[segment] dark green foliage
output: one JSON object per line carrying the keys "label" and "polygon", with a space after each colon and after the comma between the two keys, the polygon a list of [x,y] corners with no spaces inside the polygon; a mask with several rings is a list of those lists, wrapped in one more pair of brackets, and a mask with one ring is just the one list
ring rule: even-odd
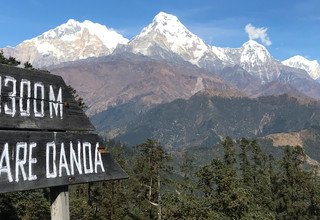
{"label": "dark green foliage", "polygon": [[85,111],[86,109],[87,111],[88,107],[83,100],[83,99],[71,85],[68,85],[68,88],[70,92],[73,96],[77,102],[80,108]]}
{"label": "dark green foliage", "polygon": [[[0,50],[0,64],[10,65],[13,66],[17,66],[21,64],[21,62],[17,60],[16,59],[16,58],[10,56],[9,58],[6,58],[4,55],[2,50]],[[31,63],[27,61],[28,62],[23,63],[24,68],[27,69],[31,70],[35,70],[35,69]],[[43,70],[41,71],[45,71],[47,72],[49,71]]]}
{"label": "dark green foliage", "polygon": [[278,213],[279,219],[316,219],[319,215],[319,201],[315,197],[315,192],[318,191],[317,185],[314,181],[316,177],[310,172],[306,172],[303,168],[304,161],[306,156],[303,151],[301,147],[286,147],[285,150],[284,156],[280,162],[281,172],[274,185],[274,190],[276,198],[276,212]]}
{"label": "dark green foliage", "polygon": [[14,206],[13,204],[13,200],[11,196],[8,195],[10,194],[3,194],[5,195],[1,195],[0,200],[0,219],[17,219],[18,217],[17,211]]}
{"label": "dark green foliage", "polygon": [[0,64],[4,64],[13,66],[17,66],[20,65],[21,62],[17,60],[13,57],[10,56],[9,58],[4,57],[3,51],[1,49],[0,51]]}
{"label": "dark green foliage", "polygon": [[48,195],[46,189],[42,190],[37,190],[22,192],[9,193],[5,194],[0,197],[0,219],[40,219],[38,220],[46,219],[50,219],[50,208]]}
{"label": "dark green foliage", "polygon": [[148,140],[134,149],[130,149],[119,143],[112,141],[107,142],[108,149],[112,151],[114,157],[124,169],[128,172],[130,179],[121,181],[96,183],[90,184],[90,189],[88,184],[75,186],[71,187],[70,194],[70,201],[71,217],[74,219],[156,219],[162,216],[162,208],[166,205],[162,203],[163,187],[168,184],[167,177],[170,170],[169,162],[170,158],[163,149],[158,142],[152,140]]}
{"label": "dark green foliage", "polygon": [[[320,213],[320,181],[318,176],[319,166],[306,166],[306,155],[301,147],[289,147],[283,148],[283,157],[278,159],[265,153],[256,141],[245,139],[236,142],[227,137],[220,143],[224,153],[211,155],[212,161],[197,168],[194,162],[195,158],[187,151],[180,155],[180,160],[172,163],[171,158],[156,140],[148,140],[134,148],[130,148],[117,142],[110,141],[106,144],[115,158],[131,177],[127,180],[84,184],[69,187],[71,219],[223,219],[240,219],[244,220],[259,219],[319,219]],[[4,194],[0,199],[0,219],[48,219],[50,216],[48,190],[38,190],[34,191]]]}
{"label": "dark green foliage", "polygon": [[[277,133],[286,133],[294,131],[300,131],[304,129],[319,128],[320,123],[319,102],[302,103],[296,98],[285,94],[279,96],[259,97],[261,98],[252,99],[245,97],[235,97],[231,98],[212,96],[196,95],[187,100],[178,99],[171,102],[159,105],[142,114],[136,115],[130,113],[133,107],[119,108],[115,107],[112,111],[107,111],[95,116],[93,122],[102,131],[108,131],[119,128],[122,132],[116,138],[121,141],[134,145],[138,144],[149,138],[153,138],[159,140],[164,146],[176,149],[181,148],[188,148],[196,146],[209,147],[220,142],[220,138],[228,135],[235,139],[239,139],[243,137],[252,138],[264,137],[267,135]],[[127,122],[118,123],[119,111],[124,115],[122,119],[126,118]],[[320,159],[320,154],[316,146],[311,150],[318,155],[317,159]],[[106,116],[109,120],[105,124],[105,127],[101,126],[101,122]],[[131,118],[127,118],[129,114]],[[319,144],[318,140],[315,144]]]}
{"label": "dark green foliage", "polygon": [[210,164],[202,166],[197,173],[198,181],[197,193],[192,196],[189,195],[188,201],[192,201],[191,197],[199,203],[201,201],[202,210],[198,214],[192,217],[199,219],[291,219],[317,219],[319,216],[319,184],[320,182],[317,174],[318,167],[313,167],[312,172],[308,171],[304,168],[306,157],[301,147],[288,147],[284,149],[284,155],[281,160],[277,160],[263,152],[257,142],[243,139],[236,144],[228,137],[222,143],[224,150],[224,156],[219,158],[214,158]]}
{"label": "dark green foliage", "polygon": [[24,67],[25,69],[34,70],[33,66],[32,65],[32,64],[27,61],[27,62],[24,63]]}
{"label": "dark green foliage", "polygon": [[140,214],[142,218],[157,219],[155,218],[161,219],[162,213],[162,190],[163,186],[167,183],[166,178],[166,173],[170,172],[170,167],[168,164],[170,158],[158,142],[149,139],[142,144],[137,146],[137,149],[139,153],[134,164],[134,176],[139,186],[135,189],[138,194],[144,203],[145,209],[147,211]]}

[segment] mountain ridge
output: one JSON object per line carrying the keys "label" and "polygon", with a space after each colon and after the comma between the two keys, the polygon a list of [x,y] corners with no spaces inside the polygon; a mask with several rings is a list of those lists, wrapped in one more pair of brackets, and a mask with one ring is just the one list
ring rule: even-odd
{"label": "mountain ridge", "polygon": [[[197,71],[209,73],[222,79],[226,85],[231,85],[250,96],[280,94],[287,92],[300,93],[316,99],[320,99],[320,84],[308,75],[307,71],[286,66],[274,58],[264,46],[251,39],[238,48],[220,48],[206,44],[203,40],[188,30],[175,16],[160,11],[149,25],[144,28],[136,37],[129,41],[116,33],[101,25],[89,21],[85,21],[81,23],[71,19],[66,23],[46,32],[38,37],[28,40],[14,48],[7,48],[6,52],[11,51],[13,56],[16,51],[18,59],[22,56],[29,61],[33,59],[36,67],[40,65],[49,66],[51,70],[59,70],[59,74],[63,74],[63,66],[67,72],[70,65],[75,65],[80,61],[82,68],[97,72],[92,66],[96,61],[95,57],[101,57],[110,56],[104,60],[116,60],[120,56],[143,55],[155,60],[166,63],[174,63],[179,66],[186,62],[202,69]],[[82,93],[91,107],[100,109],[91,111],[97,113],[104,110],[109,106],[117,105],[130,100],[132,91],[125,91],[112,101],[107,96],[99,98],[100,107],[96,107],[90,98],[102,95],[96,91],[97,86],[105,87],[97,80],[96,85],[92,85],[89,90],[78,83],[72,83],[72,76],[68,76],[69,83]],[[138,87],[144,88],[143,83],[150,86],[150,81],[138,77],[141,81],[129,87],[139,94]],[[203,88],[203,78],[194,80],[196,86],[188,93],[197,92]],[[120,38],[107,47],[104,41],[108,41],[110,32]],[[169,94],[163,87],[152,91],[153,93],[162,92],[164,96],[179,97],[174,94]],[[66,57],[60,50],[54,51],[61,46],[67,53]],[[88,73],[80,73],[85,77],[93,77]],[[167,81],[166,86],[172,87],[171,81]],[[126,65],[127,71],[131,74],[130,67]],[[165,81],[158,77],[159,83]],[[118,81],[120,89],[123,82]],[[50,41],[57,43],[51,46]],[[24,51],[20,55],[19,48]],[[104,32],[107,37],[103,40]],[[80,40],[76,44],[74,39]],[[116,68],[122,68],[115,64]],[[162,103],[159,99],[156,103]],[[63,57],[60,61],[59,56]]]}
{"label": "mountain ridge", "polygon": [[[261,97],[253,99],[246,97],[229,97],[198,95],[197,94],[186,100],[178,99],[172,102],[160,105],[139,116],[124,127],[117,129],[118,133],[114,138],[126,142],[131,145],[135,145],[145,138],[152,138],[160,141],[163,145],[169,149],[174,148],[182,148],[196,146],[209,146],[218,143],[223,137],[228,136],[237,139],[243,137],[253,138],[264,137],[268,135],[278,133],[293,132],[316,127],[319,128],[320,122],[319,102],[307,103],[302,103],[295,97],[286,95]],[[113,130],[109,130],[107,136],[113,134]],[[99,121],[97,118],[93,122]],[[295,117],[299,114],[299,118]]]}
{"label": "mountain ridge", "polygon": [[113,30],[106,27],[106,26],[86,20],[83,22],[79,22],[73,19],[69,19],[67,22],[36,37],[24,41],[15,47],[9,47],[3,48],[4,54],[7,56],[11,56],[15,57],[23,62],[27,61],[31,63],[36,67],[44,68],[50,66],[60,64],[60,63],[74,61],[84,59],[91,57],[96,57],[108,55],[112,53],[118,44],[126,44],[128,40]]}
{"label": "mountain ridge", "polygon": [[[129,41],[121,35],[103,25],[86,20],[82,23],[70,18],[66,23],[48,31],[39,36],[23,42],[15,47],[9,47],[3,48],[5,56],[13,56],[19,59],[23,62],[27,61],[32,63],[36,67],[45,67],[71,61],[93,57],[105,56],[111,54],[118,47],[127,52],[140,53],[145,55],[173,59],[182,58],[182,59],[200,67],[214,72],[219,71],[227,66],[239,65],[248,72],[256,75],[261,79],[262,83],[271,82],[280,74],[279,67],[281,62],[274,59],[266,48],[262,45],[252,40],[247,41],[240,48],[221,48],[207,44],[200,38],[187,29],[179,20],[176,16],[163,12],[159,12],[154,18],[151,23],[144,28],[138,35]],[[304,69],[314,80],[320,76],[320,71],[316,71],[312,68],[301,65],[289,63],[289,59],[281,63],[288,66]],[[304,60],[304,62],[314,63],[314,61]],[[56,42],[50,41],[47,39],[56,40]]]}

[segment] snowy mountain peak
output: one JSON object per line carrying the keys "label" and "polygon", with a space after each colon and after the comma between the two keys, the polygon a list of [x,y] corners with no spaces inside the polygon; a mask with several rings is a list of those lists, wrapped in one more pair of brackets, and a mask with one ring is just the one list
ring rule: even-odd
{"label": "snowy mountain peak", "polygon": [[32,63],[36,67],[50,66],[64,62],[73,61],[90,57],[97,57],[111,54],[117,46],[119,44],[125,44],[129,41],[114,30],[110,29],[103,25],[86,20],[83,22],[79,22],[73,19],[69,19],[67,22],[55,28],[48,31],[37,37],[23,42],[14,48],[4,48],[6,55],[15,57],[23,62],[28,61]]}
{"label": "snowy mountain peak", "polygon": [[317,60],[312,60],[312,61],[307,59],[304,57],[300,55],[295,55],[297,56],[294,56],[282,62],[285,63],[302,63],[310,66],[314,66],[318,64]]}
{"label": "snowy mountain peak", "polygon": [[40,39],[57,39],[63,36],[64,35],[70,35],[75,33],[81,29],[81,23],[73,19],[69,19],[67,22],[55,28],[48,31],[37,37],[30,40],[26,40],[29,42],[36,41]]}
{"label": "snowy mountain peak", "polygon": [[249,41],[243,44],[241,48],[241,62],[264,62],[268,61],[271,57],[271,56],[267,49],[262,45],[253,40],[249,40]]}
{"label": "snowy mountain peak", "polygon": [[171,34],[175,35],[177,31],[178,32],[189,32],[184,25],[180,22],[176,16],[162,12],[159,12],[154,18],[151,24],[147,26],[147,27],[143,29],[140,35],[141,36],[145,35],[153,31],[157,31],[161,33],[169,32]]}
{"label": "snowy mountain peak", "polygon": [[46,39],[59,39],[63,41],[72,41],[78,38],[83,32],[88,31],[90,35],[97,36],[108,49],[114,50],[116,46],[120,43],[121,44],[126,44],[129,40],[124,38],[124,37],[113,30],[106,27],[106,26],[86,20],[82,23],[77,21],[73,19],[69,19],[66,23],[46,32],[40,36],[31,40]]}
{"label": "snowy mountain peak", "polygon": [[164,12],[160,12],[154,17],[153,22],[155,22],[164,23],[169,21],[174,22],[180,23],[180,22],[177,17],[171,14],[169,14]]}
{"label": "snowy mountain peak", "polygon": [[240,64],[246,71],[251,72],[257,73],[262,80],[262,82],[269,82],[278,77],[279,73],[278,64],[276,60],[274,60],[266,48],[262,45],[253,40],[249,40],[248,42],[244,43],[240,49],[239,48],[240,54]]}
{"label": "snowy mountain peak", "polygon": [[305,71],[309,73],[310,76],[314,79],[318,79],[320,76],[320,66],[317,60],[309,60],[302,56],[298,55],[296,55],[282,62],[285,65],[296,68],[305,70]]}
{"label": "snowy mountain peak", "polygon": [[249,40],[243,44],[242,45],[243,50],[255,50],[257,54],[257,52],[262,52],[270,56],[270,54],[267,49],[266,47],[261,44],[260,45],[257,41],[251,40]]}
{"label": "snowy mountain peak", "polygon": [[251,46],[264,47],[265,48],[261,43],[260,45],[257,41],[250,39],[242,45],[243,47],[247,46]]}
{"label": "snowy mountain peak", "polygon": [[183,59],[195,64],[209,48],[201,39],[189,31],[179,20],[176,16],[162,12],[161,12],[155,16],[151,24],[144,28],[139,35],[134,38],[129,44],[133,47],[133,52],[137,53],[141,53],[145,55],[152,55],[159,54],[159,51],[155,51],[155,47],[162,50],[176,54],[183,58]]}
{"label": "snowy mountain peak", "polygon": [[67,25],[72,26],[76,26],[80,24],[81,23],[73,19],[69,19],[66,24]]}

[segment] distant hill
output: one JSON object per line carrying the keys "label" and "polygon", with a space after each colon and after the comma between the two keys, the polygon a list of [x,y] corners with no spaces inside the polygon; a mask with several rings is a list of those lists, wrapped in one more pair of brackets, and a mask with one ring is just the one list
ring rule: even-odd
{"label": "distant hill", "polygon": [[[170,103],[159,105],[146,112],[135,117],[122,127],[116,129],[108,130],[106,135],[109,135],[130,144],[136,144],[141,142],[147,138],[153,138],[160,141],[167,149],[178,148],[188,148],[194,146],[209,146],[215,144],[220,141],[222,137],[229,136],[234,138],[249,137],[254,138],[263,137],[271,134],[293,132],[311,128],[318,128],[320,125],[320,104],[312,101],[302,104],[300,99],[293,96],[286,95],[262,97],[253,99],[245,97],[234,97],[212,96],[204,94],[196,94],[187,100],[179,99]],[[93,123],[102,122],[103,118],[94,118]],[[112,112],[107,118],[112,119]],[[108,125],[112,124],[112,120],[110,120]]]}

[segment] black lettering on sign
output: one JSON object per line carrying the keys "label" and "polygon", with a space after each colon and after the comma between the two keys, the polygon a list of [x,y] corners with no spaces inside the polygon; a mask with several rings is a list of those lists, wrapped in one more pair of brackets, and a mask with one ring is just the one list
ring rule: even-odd
{"label": "black lettering on sign", "polygon": [[102,141],[97,134],[84,134],[64,132],[50,132],[0,131],[0,193],[25,190],[48,187],[106,180],[110,180],[127,178],[127,176],[107,152],[100,153],[100,149]]}
{"label": "black lettering on sign", "polygon": [[33,71],[4,65],[0,65],[0,129],[4,129],[8,128],[13,129],[51,130],[62,131],[70,130],[85,131],[90,131],[94,130],[88,118],[80,108],[70,93],[62,78],[58,76],[39,71]]}

